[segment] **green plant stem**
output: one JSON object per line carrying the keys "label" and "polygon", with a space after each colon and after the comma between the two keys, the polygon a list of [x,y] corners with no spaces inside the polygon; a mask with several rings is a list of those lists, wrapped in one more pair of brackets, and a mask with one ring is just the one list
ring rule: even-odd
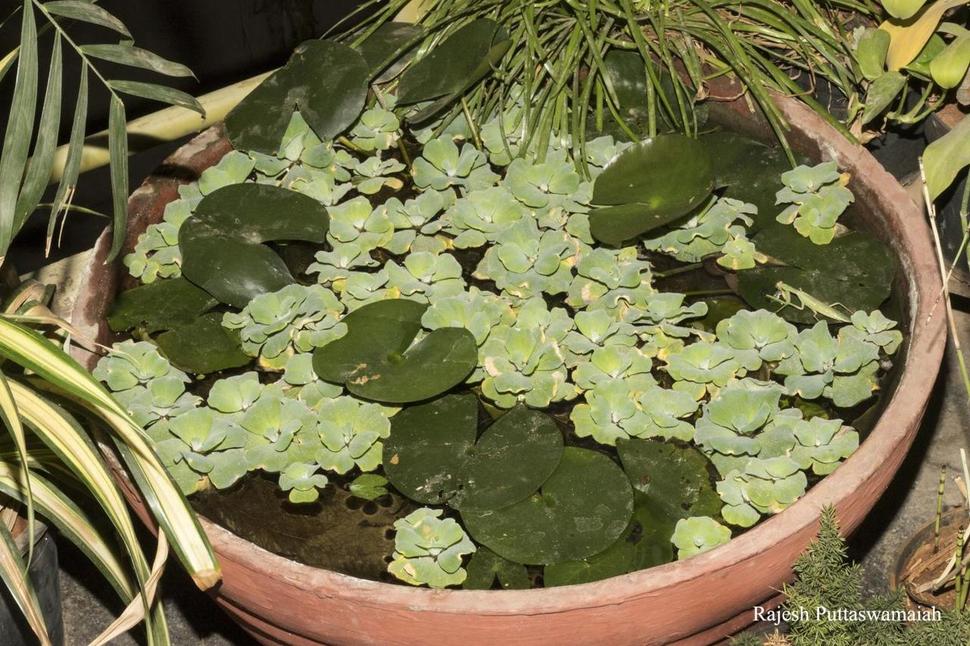
{"label": "green plant stem", "polygon": [[943,507],[943,498],[945,489],[946,473],[946,466],[941,466],[940,471],[940,475],[938,487],[937,508],[934,526],[934,546],[933,553],[939,552],[940,540],[940,535]]}
{"label": "green plant stem", "polygon": [[689,291],[684,293],[685,298],[686,297],[705,298],[710,297],[724,296],[737,294],[734,290],[728,289],[721,289],[719,290],[709,290]]}
{"label": "green plant stem", "polygon": [[954,609],[960,611],[964,605],[959,602],[964,596],[964,589],[965,585],[964,576],[965,570],[962,565],[963,549],[964,549],[963,540],[963,535],[964,529],[962,525],[958,529],[956,536],[955,560],[957,568],[955,579],[955,592]]}
{"label": "green plant stem", "polygon": [[679,267],[663,272],[657,272],[653,273],[653,277],[662,279],[693,271],[703,267],[703,262],[697,262]]}
{"label": "green plant stem", "polygon": [[469,108],[466,98],[463,95],[460,100],[461,106],[470,130],[472,134],[475,147],[479,150],[483,150],[484,148],[474,119]]}

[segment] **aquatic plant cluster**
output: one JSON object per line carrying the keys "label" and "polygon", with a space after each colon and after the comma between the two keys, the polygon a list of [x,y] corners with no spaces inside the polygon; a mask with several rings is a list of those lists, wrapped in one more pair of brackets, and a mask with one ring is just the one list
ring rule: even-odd
{"label": "aquatic plant cluster", "polygon": [[[681,135],[665,135],[634,145],[604,135],[573,151],[566,139],[553,138],[544,154],[518,156],[501,135],[522,106],[513,102],[503,119],[472,128],[462,117],[415,131],[403,127],[392,96],[382,96],[341,136],[326,140],[294,112],[276,153],[236,150],[186,186],[124,261],[142,285],[121,295],[110,320],[114,329],[135,331],[99,364],[96,374],[146,428],[173,477],[186,494],[231,487],[249,473],[272,474],[293,504],[313,504],[336,479],[361,498],[376,499],[390,488],[424,507],[399,519],[389,572],[409,585],[529,586],[528,568],[542,567],[545,586],[601,579],[706,551],[798,500],[812,481],[831,472],[859,446],[859,432],[839,416],[870,402],[904,337],[879,309],[885,285],[856,292],[816,280],[805,253],[829,253],[855,279],[872,257],[843,250],[850,243],[866,249],[879,243],[837,222],[853,198],[835,164],[799,167],[777,180],[776,211],[765,214],[715,171],[704,146]],[[750,308],[662,288],[667,275],[689,270],[735,277]],[[751,283],[769,285],[767,307],[745,296]],[[690,265],[666,274],[654,268],[662,255]]]}

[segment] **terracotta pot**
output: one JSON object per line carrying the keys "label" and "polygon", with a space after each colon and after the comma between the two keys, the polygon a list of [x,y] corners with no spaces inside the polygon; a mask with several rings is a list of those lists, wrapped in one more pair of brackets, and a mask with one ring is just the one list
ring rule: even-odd
{"label": "terracotta pot", "polygon": [[[888,485],[909,448],[921,420],[940,365],[945,342],[944,307],[933,307],[941,286],[926,220],[898,183],[862,147],[850,144],[814,113],[795,100],[779,97],[776,101],[792,127],[788,138],[795,148],[815,159],[832,159],[852,174],[858,209],[875,234],[891,245],[900,262],[896,288],[901,297],[909,337],[897,360],[903,364],[878,424],[856,453],[794,505],[720,548],[690,559],[589,584],[522,591],[476,591],[420,589],[359,579],[304,565],[270,553],[203,519],[203,524],[221,560],[225,579],[213,595],[226,610],[262,643],[296,645],[325,644],[631,644],[709,644],[750,624],[754,604],[777,603],[777,590],[791,576],[791,563],[816,534],[819,509],[834,504],[844,531],[855,529]],[[204,133],[174,155],[130,200],[129,247],[148,224],[160,220],[165,204],[176,196],[177,178],[194,177],[230,149],[219,129]],[[105,311],[121,285],[126,271],[118,264],[104,265],[110,241],[102,236],[88,270],[86,292],[79,297],[73,323],[104,341],[110,338]],[[718,119],[767,140],[771,137],[763,121],[741,100],[715,103]],[[144,518],[146,510],[127,486],[128,498]],[[80,357],[91,366],[94,357]]]}

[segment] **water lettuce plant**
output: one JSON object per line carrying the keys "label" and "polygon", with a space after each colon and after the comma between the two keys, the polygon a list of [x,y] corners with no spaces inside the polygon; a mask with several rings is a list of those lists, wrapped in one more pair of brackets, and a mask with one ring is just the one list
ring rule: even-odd
{"label": "water lettuce plant", "polygon": [[[145,424],[166,465],[185,494],[219,491],[256,476],[274,479],[290,504],[326,510],[338,494],[350,496],[346,514],[388,503],[396,539],[386,569],[404,583],[434,587],[529,587],[538,572],[551,587],[594,580],[701,553],[797,501],[812,479],[831,473],[858,447],[857,406],[873,399],[905,338],[880,308],[889,288],[870,289],[866,277],[891,278],[893,269],[872,261],[889,253],[876,239],[836,222],[853,200],[835,164],[796,167],[757,195],[697,139],[671,133],[633,142],[606,132],[585,141],[562,123],[536,142],[525,88],[494,97],[502,112],[476,122],[474,104],[448,109],[471,78],[481,80],[511,44],[498,22],[469,22],[463,48],[484,52],[460,81],[416,63],[400,76],[397,91],[360,98],[356,63],[343,71],[317,69],[318,45],[301,52],[229,120],[230,137],[239,149],[186,190],[145,244],[164,232],[173,252],[128,268],[155,292],[130,291],[112,319],[141,339],[102,361],[98,374]],[[172,368],[163,329],[203,317],[214,318],[246,363],[207,372]],[[282,80],[313,96],[303,74],[325,75],[341,92],[321,98],[331,112],[300,108],[274,124],[279,143],[268,142],[253,106],[288,110]],[[738,164],[751,164],[755,177],[776,161],[770,148],[747,143]],[[168,294],[181,302],[161,317],[143,313]],[[468,58],[456,41],[451,56]]]}
{"label": "water lettuce plant", "polygon": [[474,553],[477,548],[454,519],[441,517],[442,511],[422,507],[394,523],[396,531],[394,557],[387,568],[394,576],[411,585],[427,585],[441,588],[462,583],[468,575],[462,565],[464,556]]}
{"label": "water lettuce plant", "polygon": [[801,235],[810,238],[814,244],[827,244],[835,237],[838,218],[854,200],[853,194],[845,185],[848,181],[847,177],[840,175],[836,162],[828,162],[812,167],[802,165],[781,175],[784,186],[776,195],[776,203],[788,205],[776,218],[781,224],[791,224]]}

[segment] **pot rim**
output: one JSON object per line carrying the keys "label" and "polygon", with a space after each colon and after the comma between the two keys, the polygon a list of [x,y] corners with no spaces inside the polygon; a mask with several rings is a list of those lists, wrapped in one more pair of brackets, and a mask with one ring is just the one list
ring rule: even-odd
{"label": "pot rim", "polygon": [[[898,382],[872,431],[848,460],[787,509],[765,520],[728,543],[694,557],[590,583],[539,589],[486,591],[419,588],[363,579],[299,563],[265,550],[200,515],[199,519],[218,556],[237,563],[259,576],[296,582],[309,593],[322,597],[337,597],[365,607],[397,608],[407,612],[429,612],[494,616],[547,614],[617,605],[637,598],[654,597],[661,602],[666,589],[684,582],[700,579],[739,563],[756,561],[763,552],[792,535],[817,525],[820,510],[829,505],[846,510],[866,503],[848,498],[858,489],[866,487],[872,475],[891,459],[895,447],[907,440],[908,429],[918,427],[943,357],[946,336],[944,307],[932,307],[942,283],[927,223],[920,210],[898,183],[864,148],[843,138],[815,112],[791,98],[775,94],[776,102],[787,122],[794,123],[817,142],[825,157],[852,164],[865,172],[884,200],[899,212],[900,236],[890,241],[900,261],[908,292],[910,332],[907,351]],[[197,150],[220,139],[221,131],[214,127],[198,136],[183,148]],[[92,264],[102,261],[111,242],[108,231],[98,241]],[[83,329],[98,329],[82,308],[76,309],[74,323]]]}

